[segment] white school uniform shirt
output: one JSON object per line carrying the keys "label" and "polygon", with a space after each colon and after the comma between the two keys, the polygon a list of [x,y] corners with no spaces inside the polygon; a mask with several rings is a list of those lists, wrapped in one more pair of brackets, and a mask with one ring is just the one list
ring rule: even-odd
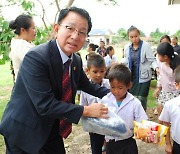
{"label": "white school uniform shirt", "polygon": [[108,55],[104,57],[106,67],[109,67],[112,63],[117,62],[117,59],[115,55],[112,56],[112,58]]}
{"label": "white school uniform shirt", "polygon": [[[80,97],[80,104],[84,106],[87,106],[93,103],[101,102],[101,99],[97,97],[91,95],[87,93],[82,91]],[[107,79],[103,79],[101,85],[102,86],[107,88],[110,89],[109,80]]]}
{"label": "white school uniform shirt", "polygon": [[177,143],[180,144],[180,96],[179,96],[177,97],[176,97],[166,102],[162,111],[159,117],[159,120],[166,122],[170,122],[171,124],[170,132],[171,134],[172,139]]}
{"label": "white school uniform shirt", "polygon": [[133,136],[134,132],[134,127],[133,122],[134,120],[139,122],[144,119],[147,120],[148,118],[142,106],[140,101],[131,94],[128,91],[126,97],[122,102],[120,106],[121,107],[118,107],[115,96],[110,92],[105,96],[102,99],[102,103],[106,105],[109,108],[121,118],[123,119],[127,127],[128,128],[130,129],[129,133],[128,133],[124,136],[120,138],[120,137],[105,136],[105,138],[107,142],[110,140],[115,139],[115,141],[127,139]]}

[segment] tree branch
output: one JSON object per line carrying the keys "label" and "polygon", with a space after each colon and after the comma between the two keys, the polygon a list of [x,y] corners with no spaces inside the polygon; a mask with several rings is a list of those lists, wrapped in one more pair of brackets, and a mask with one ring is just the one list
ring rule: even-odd
{"label": "tree branch", "polygon": [[71,7],[74,1],[75,0],[69,0],[69,1],[66,7],[67,8]]}

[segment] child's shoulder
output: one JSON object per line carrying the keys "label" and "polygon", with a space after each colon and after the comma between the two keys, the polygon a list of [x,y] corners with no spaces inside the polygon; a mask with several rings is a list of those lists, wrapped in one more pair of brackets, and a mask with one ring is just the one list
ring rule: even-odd
{"label": "child's shoulder", "polygon": [[170,100],[165,103],[165,106],[169,107],[174,106],[178,106],[176,105],[180,106],[180,95]]}
{"label": "child's shoulder", "polygon": [[131,94],[132,93],[127,92],[126,99],[128,101],[132,102],[133,104],[137,104],[137,105],[141,104],[140,100]]}
{"label": "child's shoulder", "polygon": [[110,92],[109,93],[105,95],[102,99],[102,101],[107,102],[111,101],[109,100],[114,100],[115,99],[114,95]]}

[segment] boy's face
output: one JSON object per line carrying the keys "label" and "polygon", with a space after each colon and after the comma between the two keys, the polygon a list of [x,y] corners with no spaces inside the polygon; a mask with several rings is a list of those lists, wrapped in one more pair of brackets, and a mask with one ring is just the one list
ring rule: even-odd
{"label": "boy's face", "polygon": [[123,83],[124,82],[119,82],[119,81],[115,79],[111,81],[110,82],[110,89],[112,93],[115,97],[117,101],[123,101],[123,100],[126,96],[126,94],[131,85],[130,83],[128,86]]}
{"label": "boy's face", "polygon": [[94,82],[92,83],[101,84],[102,80],[104,77],[106,70],[105,66],[100,67],[96,67],[92,65],[91,66],[91,67],[87,69],[87,73],[89,74],[90,78],[90,79]]}

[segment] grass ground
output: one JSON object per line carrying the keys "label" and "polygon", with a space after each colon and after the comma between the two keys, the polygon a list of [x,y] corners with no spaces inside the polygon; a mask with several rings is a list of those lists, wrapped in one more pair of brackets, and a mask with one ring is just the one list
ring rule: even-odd
{"label": "grass ground", "polygon": [[[6,105],[9,100],[11,93],[11,92],[13,85],[13,80],[10,69],[10,63],[6,63],[5,65],[0,65],[0,120],[1,118]],[[2,136],[0,134],[0,153],[3,154],[4,148],[4,141]]]}
{"label": "grass ground", "polygon": [[[8,62],[4,65],[0,65],[0,120],[1,118],[6,105],[10,98],[11,92],[13,85],[13,80],[12,75],[10,69],[10,63]],[[152,80],[148,98],[148,107],[153,108],[156,106],[155,101],[155,100],[152,96],[153,91],[156,85],[156,81],[154,80]],[[0,134],[0,154],[6,153],[4,151],[5,148],[4,145],[4,141],[2,136]],[[117,47],[116,49],[115,47],[116,55],[118,58],[119,61],[122,56],[122,49]],[[85,55],[87,54],[86,50],[83,50],[80,52],[83,60],[85,59]]]}

